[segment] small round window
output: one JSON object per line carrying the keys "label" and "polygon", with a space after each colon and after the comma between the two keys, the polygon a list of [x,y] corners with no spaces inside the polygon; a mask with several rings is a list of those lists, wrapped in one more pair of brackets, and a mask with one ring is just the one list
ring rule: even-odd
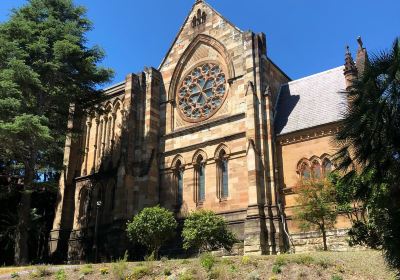
{"label": "small round window", "polygon": [[206,63],[195,68],[184,78],[178,91],[177,98],[178,106],[180,111],[186,120],[193,121],[197,121],[206,119],[214,114],[222,104],[226,95],[226,77],[219,65],[211,63]]}

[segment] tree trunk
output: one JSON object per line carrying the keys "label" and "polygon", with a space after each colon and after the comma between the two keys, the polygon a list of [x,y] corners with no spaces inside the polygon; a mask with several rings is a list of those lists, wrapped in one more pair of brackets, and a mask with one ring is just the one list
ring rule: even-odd
{"label": "tree trunk", "polygon": [[326,232],[324,223],[321,227],[322,234],[323,238],[323,241],[324,251],[328,251],[327,243]]}
{"label": "tree trunk", "polygon": [[32,189],[32,184],[34,180],[35,172],[35,157],[31,157],[29,161],[25,163],[25,167],[24,186],[21,196],[20,202],[18,206],[18,222],[16,230],[15,241],[15,245],[14,252],[15,250],[14,260],[16,265],[24,265],[29,263],[28,233],[30,222],[31,195]]}
{"label": "tree trunk", "polygon": [[21,194],[20,202],[18,208],[18,222],[16,231],[15,242],[15,253],[14,260],[16,265],[24,265],[29,263],[28,238],[28,230],[30,219],[31,194],[31,192],[24,187],[24,189]]}

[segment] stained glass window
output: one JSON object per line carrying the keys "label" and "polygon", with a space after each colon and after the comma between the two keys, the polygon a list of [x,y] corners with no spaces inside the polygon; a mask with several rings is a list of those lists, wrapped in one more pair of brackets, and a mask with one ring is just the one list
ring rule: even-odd
{"label": "stained glass window", "polygon": [[218,65],[210,63],[206,63],[195,68],[184,78],[180,88],[178,91],[178,107],[186,119],[193,120],[203,120],[211,116],[221,106],[226,94],[226,76]]}

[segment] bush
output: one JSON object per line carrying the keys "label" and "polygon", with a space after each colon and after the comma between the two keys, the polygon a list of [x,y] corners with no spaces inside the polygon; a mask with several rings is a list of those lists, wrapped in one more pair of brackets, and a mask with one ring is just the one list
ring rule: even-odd
{"label": "bush", "polygon": [[94,272],[93,268],[91,264],[87,264],[83,266],[82,266],[80,270],[80,272],[84,275],[92,274]]}
{"label": "bush", "polygon": [[200,252],[215,250],[223,247],[227,250],[230,251],[237,240],[232,232],[228,230],[225,220],[221,217],[217,216],[213,211],[200,210],[200,211],[193,212],[185,219],[184,226],[182,233],[183,241],[183,248],[187,250],[190,249],[200,250]]}
{"label": "bush", "polygon": [[61,269],[57,271],[55,275],[55,279],[58,280],[65,280],[67,279],[65,271],[62,269]]}
{"label": "bush", "polygon": [[10,278],[19,278],[20,277],[18,273],[16,272],[12,272],[10,276],[12,277]]}
{"label": "bush", "polygon": [[128,255],[127,251],[126,251],[123,258],[119,260],[112,264],[112,272],[115,278],[120,280],[124,280],[126,277],[127,263]]}
{"label": "bush", "polygon": [[151,272],[150,268],[147,266],[137,266],[133,268],[132,273],[129,278],[130,279],[139,279],[145,276],[150,274]]}
{"label": "bush", "polygon": [[338,275],[333,275],[331,278],[331,280],[343,280],[343,277]]}
{"label": "bush", "polygon": [[243,256],[241,260],[241,262],[243,265],[247,265],[250,264],[251,260],[249,256]]}
{"label": "bush", "polygon": [[109,273],[109,268],[107,267],[102,267],[104,268],[100,268],[99,271],[101,275],[108,275]]}
{"label": "bush", "polygon": [[308,265],[315,261],[314,260],[310,255],[297,255],[299,256],[295,256],[294,260],[292,261],[297,264]]}
{"label": "bush", "polygon": [[39,267],[29,275],[33,278],[40,278],[52,275],[52,273],[46,266],[43,266]]}
{"label": "bush", "polygon": [[250,280],[260,280],[261,278],[258,272],[256,271],[252,271],[249,275],[247,279]]}
{"label": "bush", "polygon": [[160,247],[174,235],[177,225],[177,223],[172,213],[166,209],[159,206],[148,208],[144,208],[139,214],[134,217],[132,221],[127,223],[127,234],[130,240],[138,243],[146,247],[149,253],[154,255],[157,260]]}
{"label": "bush", "polygon": [[275,264],[274,266],[273,264],[272,271],[274,274],[280,274],[282,271],[282,269],[280,265]]}
{"label": "bush", "polygon": [[210,272],[214,265],[216,261],[215,257],[210,253],[205,253],[200,256],[200,263],[202,267],[206,269],[207,272]]}
{"label": "bush", "polygon": [[284,255],[278,255],[276,258],[275,262],[274,263],[275,265],[282,266],[287,264],[287,257]]}

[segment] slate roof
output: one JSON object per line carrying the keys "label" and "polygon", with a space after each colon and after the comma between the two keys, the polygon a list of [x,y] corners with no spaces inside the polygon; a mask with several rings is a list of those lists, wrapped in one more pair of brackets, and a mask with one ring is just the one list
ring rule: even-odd
{"label": "slate roof", "polygon": [[282,85],[276,107],[275,126],[275,133],[278,135],[285,134],[338,121],[342,118],[343,111],[346,107],[346,99],[344,93],[342,93],[345,89],[345,81],[343,73],[344,66],[335,68],[297,80],[292,81],[287,84]]}

